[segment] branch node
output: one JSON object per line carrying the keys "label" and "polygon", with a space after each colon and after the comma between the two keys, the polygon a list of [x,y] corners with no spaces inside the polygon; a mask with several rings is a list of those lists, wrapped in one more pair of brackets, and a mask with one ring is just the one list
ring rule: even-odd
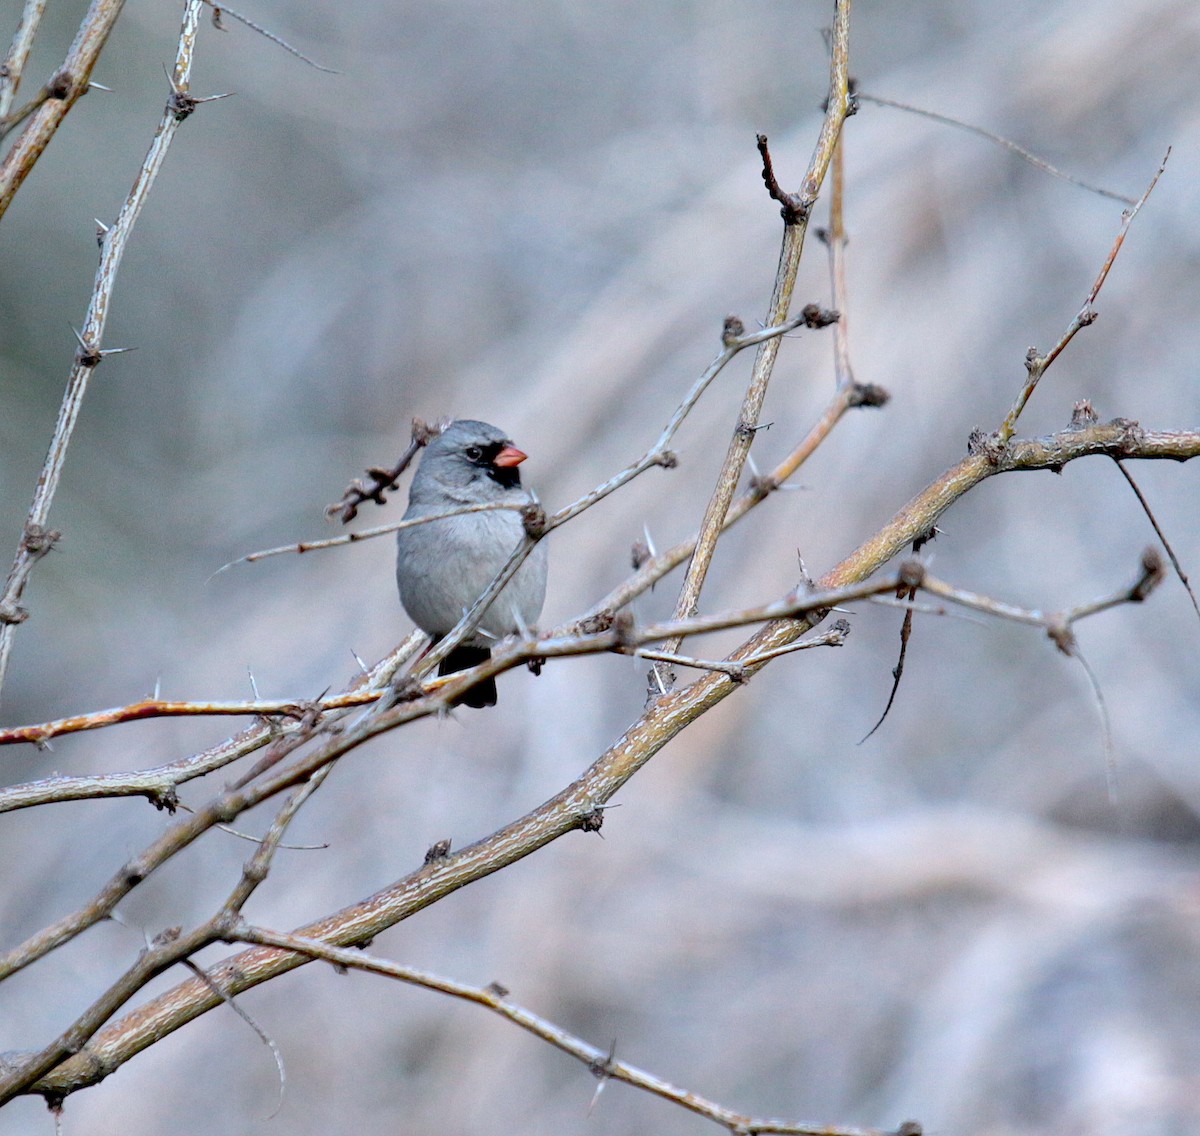
{"label": "branch node", "polygon": [[883,387],[876,384],[854,382],[850,390],[848,398],[848,404],[851,408],[860,407],[883,407],[891,398],[890,392]]}
{"label": "branch node", "polygon": [[614,636],[614,647],[618,650],[636,645],[635,626],[635,620],[632,612],[626,609],[615,614],[611,619],[609,626]]}
{"label": "branch node", "polygon": [[925,564],[918,559],[909,557],[900,564],[898,575],[899,584],[908,589],[918,589],[924,581],[926,572]]}
{"label": "branch node", "polygon": [[841,313],[833,309],[824,309],[815,303],[809,303],[801,310],[804,326],[810,329],[820,329],[838,322],[841,317]]}
{"label": "branch node", "polygon": [[76,361],[81,367],[94,368],[99,365],[103,358],[103,353],[92,345],[84,343],[81,339],[76,355]]}
{"label": "branch node", "polygon": [[612,628],[617,620],[617,614],[607,609],[578,621],[573,630],[579,634],[586,635],[602,634]]}
{"label": "branch node", "polygon": [[33,524],[27,526],[22,538],[22,548],[34,558],[40,558],[48,553],[61,538],[61,532],[56,530],[49,530],[39,525]]}
{"label": "branch node", "polygon": [[724,321],[721,338],[723,346],[727,348],[733,347],[741,337],[745,335],[745,325],[739,317],[730,314]]}
{"label": "branch node", "polygon": [[176,122],[182,122],[194,112],[199,104],[199,100],[187,92],[175,89],[167,100],[167,108],[173,116]]}
{"label": "branch node", "polygon": [[1090,400],[1084,399],[1075,403],[1069,425],[1069,429],[1080,430],[1097,424],[1099,420],[1098,416]]}
{"label": "branch node", "polygon": [[169,815],[174,815],[179,805],[178,795],[174,786],[151,789],[146,794],[147,799],[158,811],[166,811]]}
{"label": "branch node", "polygon": [[1137,421],[1119,417],[1111,420],[1108,425],[1122,431],[1117,443],[1122,454],[1129,455],[1136,451],[1144,439],[1145,433]]}
{"label": "branch node", "polygon": [[968,454],[972,456],[985,456],[990,464],[994,466],[998,464],[1004,452],[1005,447],[998,433],[988,433],[977,427],[971,431],[968,440]]}
{"label": "branch node", "polygon": [[1132,587],[1129,594],[1129,602],[1142,603],[1149,595],[1165,578],[1165,566],[1159,552],[1153,547],[1147,547],[1142,554],[1141,563],[1142,574]]}
{"label": "branch node", "polygon": [[831,625],[827,640],[829,646],[839,646],[844,645],[846,639],[851,631],[851,624],[844,618],[840,618]]}
{"label": "branch node", "polygon": [[679,463],[677,454],[671,450],[664,450],[657,455],[655,463],[665,469],[676,469]]}
{"label": "branch node", "polygon": [[778,480],[770,475],[752,477],[747,486],[756,501],[760,501],[780,487]]}
{"label": "branch node", "polygon": [[2,603],[0,607],[0,624],[16,625],[25,622],[29,617],[28,609],[14,603]]}
{"label": "branch node", "polygon": [[543,507],[535,502],[523,507],[519,512],[526,535],[533,540],[539,540],[547,530],[547,516]]}
{"label": "branch node", "polygon": [[1068,656],[1075,656],[1076,639],[1068,623],[1060,617],[1055,617],[1047,624],[1047,635],[1061,652]]}
{"label": "branch node", "polygon": [[452,842],[450,838],[444,838],[437,841],[428,848],[424,856],[424,865],[429,865],[448,858],[450,854]]}
{"label": "branch node", "polygon": [[52,76],[46,87],[46,93],[48,98],[64,100],[70,97],[75,85],[75,79],[69,70],[64,69]]}
{"label": "branch node", "polygon": [[604,817],[604,806],[593,806],[585,811],[580,813],[577,818],[577,828],[586,833],[594,832],[599,833],[603,825]]}

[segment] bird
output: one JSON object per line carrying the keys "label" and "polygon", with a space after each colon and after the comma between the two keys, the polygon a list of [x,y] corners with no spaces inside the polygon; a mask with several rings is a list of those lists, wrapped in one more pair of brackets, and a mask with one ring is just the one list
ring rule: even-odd
{"label": "bird", "polygon": [[[521,484],[519,465],[528,458],[501,429],[480,420],[454,419],[425,447],[410,486],[406,521],[443,513],[458,507],[483,504],[511,504],[518,507],[463,514],[403,528],[399,531],[396,575],[402,606],[415,623],[431,637],[434,645],[452,629],[496,576],[526,533],[519,508],[534,503],[534,498]],[[454,649],[439,663],[439,676],[464,670],[490,659],[492,642],[533,626],[541,612],[546,591],[547,553],[545,541],[540,541],[487,610],[473,635]],[[496,680],[490,676],[468,689],[453,703],[479,709],[497,704]]]}

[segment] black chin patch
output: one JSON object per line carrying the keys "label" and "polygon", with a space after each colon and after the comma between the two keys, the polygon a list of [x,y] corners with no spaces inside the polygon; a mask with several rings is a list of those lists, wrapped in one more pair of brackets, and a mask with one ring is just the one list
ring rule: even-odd
{"label": "black chin patch", "polygon": [[520,475],[518,467],[514,466],[508,467],[499,467],[490,463],[486,468],[490,478],[505,488],[520,487]]}

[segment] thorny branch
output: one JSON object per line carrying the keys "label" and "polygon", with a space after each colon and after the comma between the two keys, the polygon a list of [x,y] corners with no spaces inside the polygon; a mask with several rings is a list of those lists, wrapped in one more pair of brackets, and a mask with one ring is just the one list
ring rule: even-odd
{"label": "thorny branch", "polygon": [[[331,765],[315,772],[311,780],[298,786],[281,807],[269,831],[243,869],[242,876],[218,911],[208,920],[189,933],[173,927],[157,937],[118,981],[113,984],[63,1033],[38,1053],[26,1055],[10,1070],[0,1074],[0,1105],[26,1089],[65,1059],[76,1054],[115,1012],[155,977],[208,945],[228,939],[231,929],[239,923],[244,905],[266,877],[275,851],[290,821],[321,784]],[[44,1093],[49,1101],[61,1101],[63,1095],[51,1091]],[[220,1002],[228,997],[216,985],[212,991]]]}
{"label": "thorny branch", "polygon": [[[0,696],[3,688],[17,623],[25,617],[19,604],[34,564],[53,542],[47,521],[65,462],[68,446],[93,372],[107,352],[101,348],[117,271],[133,228],[180,124],[200,101],[188,95],[195,42],[203,5],[201,0],[187,0],[167,105],[133,187],[112,226],[101,234],[101,253],[87,314],[79,338],[80,345],[65,392],[52,440],[35,491],[19,546],[0,599]],[[0,167],[0,215],[74,100],[83,92],[98,54],[123,4],[117,0],[94,0],[61,73],[65,78],[66,93],[40,107]]]}
{"label": "thorny branch", "polygon": [[[930,485],[875,535],[817,583],[817,591],[753,613],[771,620],[726,659],[746,667],[738,679],[717,671],[706,672],[691,685],[663,696],[574,783],[532,812],[459,852],[435,859],[371,898],[299,930],[300,934],[346,947],[360,943],[470,882],[493,873],[576,828],[594,828],[610,798],[673,737],[815,625],[827,608],[852,596],[890,590],[900,582],[927,584],[929,579],[920,564],[906,563],[900,576],[865,582],[970,488],[998,472],[1057,468],[1079,457],[1096,454],[1183,459],[1200,455],[1200,433],[1158,434],[1131,429],[1129,423],[1109,423],[1011,444],[996,462],[974,453]],[[208,829],[302,782],[369,738],[441,709],[475,679],[521,663],[534,652],[548,657],[578,652],[578,641],[537,639],[496,652],[491,664],[440,681],[431,693],[378,708],[333,735],[315,733],[309,751],[297,754],[303,738],[290,747],[291,761],[274,762],[256,782],[220,794],[201,810],[177,824],[120,872],[89,906],[0,959],[0,977],[26,965],[105,916],[133,886]],[[35,1086],[25,1077],[0,1081],[0,1091],[68,1093],[97,1080],[159,1038],[221,1003],[208,984],[192,979],[99,1031],[81,1053],[60,1063]],[[210,971],[210,979],[231,996],[302,964],[302,959],[256,948],[238,955]],[[727,612],[724,616],[695,618],[686,625],[694,634],[735,624],[748,617]],[[628,646],[628,629],[619,624],[603,633],[609,647]],[[680,631],[678,623],[644,629],[647,636]]]}
{"label": "thorny branch", "polygon": [[[750,337],[727,325],[723,353],[696,383],[651,450],[621,473],[549,518],[535,509],[526,516],[528,536],[474,609],[483,611],[538,539],[651,467],[671,465],[670,439],[727,356],[754,342],[760,349],[722,474],[696,538],[651,558],[587,618],[542,636],[526,635],[498,646],[490,663],[439,680],[427,677],[430,658],[401,684],[392,678],[419,645],[416,635],[342,694],[306,702],[190,703],[155,700],[7,732],[0,740],[44,742],[55,735],[167,714],[250,714],[261,720],[214,751],[159,769],[104,778],[61,778],[0,793],[0,809],[121,792],[144,794],[161,807],[175,808],[175,786],[263,749],[254,767],[124,865],[92,900],[0,958],[0,979],[29,965],[114,912],[118,903],[152,873],[200,836],[281,793],[291,794],[217,914],[192,931],[167,930],[61,1035],[37,1053],[0,1061],[0,1102],[32,1090],[53,1102],[104,1077],[166,1034],[251,987],[315,958],[364,967],[480,1002],[587,1062],[597,1077],[625,1080],[692,1109],[736,1132],[813,1132],[809,1126],[744,1117],[676,1088],[564,1034],[575,1050],[553,1039],[562,1032],[509,1002],[495,989],[467,987],[350,952],[387,928],[467,884],[503,868],[572,830],[597,831],[607,803],[666,743],[774,659],[806,646],[840,643],[847,629],[836,624],[821,639],[802,639],[836,604],[904,587],[1045,627],[1062,650],[1073,650],[1072,623],[1115,604],[1141,601],[1161,576],[1161,565],[1148,558],[1134,587],[1063,613],[1030,612],[950,587],[913,560],[888,577],[872,578],[970,489],[997,473],[1053,469],[1084,456],[1185,460],[1200,455],[1200,432],[1151,433],[1126,420],[1078,422],[1049,438],[1014,441],[1012,428],[996,444],[977,438],[968,457],[937,479],[822,579],[769,605],[706,616],[694,614],[716,537],[790,477],[851,406],[882,405],[887,393],[855,382],[839,350],[837,392],[808,436],[768,477],[758,477],[734,500],[782,333],[799,322],[786,320],[807,221],[849,110],[846,70],[849,2],[838,4],[828,112],[809,170],[795,195],[780,189],[763,139],[764,181],[785,208],[785,233],[768,327]],[[563,657],[602,651],[656,653],[704,672],[692,684],[664,694],[573,783],[529,814],[453,854],[447,848],[383,891],[286,936],[244,926],[241,909],[264,878],[288,823],[342,756],[371,738],[419,718],[442,713],[470,684],[536,657]],[[28,569],[54,542],[44,522],[88,372],[97,366],[111,280],[137,209],[137,187],[106,237],[96,288],[71,388],[0,610],[0,681]],[[154,976],[218,940],[254,945],[114,1021],[112,1016]],[[639,629],[619,609],[689,555],[693,561],[675,619]],[[679,656],[674,649],[682,637],[753,624],[758,629],[723,661]],[[197,2],[189,5],[167,115],[176,122],[199,101],[186,94]],[[364,500],[382,500],[403,470],[369,470],[374,484],[358,484],[336,508],[347,520]],[[1142,197],[1131,213],[1079,318],[1086,318]],[[1011,428],[1033,388],[1029,384],[1005,426]],[[55,99],[36,109],[19,146]],[[1075,333],[1070,331],[1040,367],[1042,372]],[[121,6],[95,2],[88,18]],[[471,613],[457,631],[469,635]]]}
{"label": "thorny branch", "polygon": [[[758,1118],[744,1115],[632,1065],[596,1047],[509,999],[507,989],[496,983],[478,987],[373,956],[363,951],[336,947],[314,939],[241,924],[229,939],[293,952],[343,968],[354,969],[394,979],[480,1005],[583,1063],[596,1078],[624,1083],[681,1106],[720,1125],[732,1133],[789,1134],[793,1136],[886,1136],[874,1129],[819,1126],[775,1118]],[[907,1131],[920,1136],[911,1126]]]}
{"label": "thorny branch", "polygon": [[[92,72],[101,51],[123,7],[124,0],[92,0],[62,66],[46,85],[46,96],[31,113],[22,133],[0,162],[0,219],[4,214],[12,200],[76,101],[88,90]],[[39,5],[27,4],[10,56],[23,64],[41,16]]]}

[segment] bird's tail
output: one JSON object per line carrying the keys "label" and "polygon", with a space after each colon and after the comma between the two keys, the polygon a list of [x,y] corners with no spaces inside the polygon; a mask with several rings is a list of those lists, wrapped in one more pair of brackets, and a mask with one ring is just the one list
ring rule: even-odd
{"label": "bird's tail", "polygon": [[[438,671],[440,677],[471,668],[491,658],[490,648],[465,645],[460,645],[441,661]],[[452,704],[463,705],[473,708],[482,708],[495,705],[497,701],[497,690],[494,677],[488,677],[470,688]]]}

